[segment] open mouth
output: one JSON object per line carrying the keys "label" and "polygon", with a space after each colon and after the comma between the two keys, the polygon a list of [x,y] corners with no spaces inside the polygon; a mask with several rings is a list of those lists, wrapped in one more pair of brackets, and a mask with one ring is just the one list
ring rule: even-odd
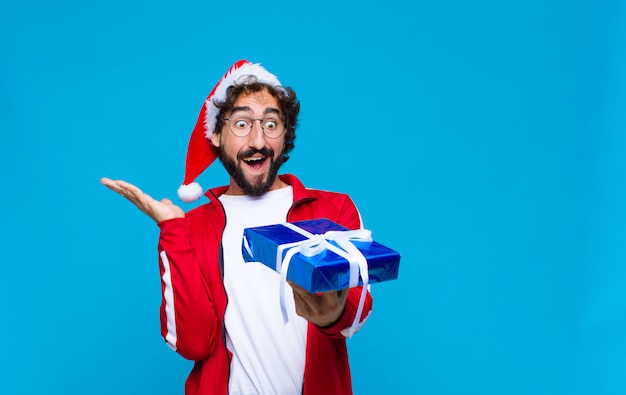
{"label": "open mouth", "polygon": [[262,155],[264,156],[253,157],[249,157],[241,159],[246,163],[246,164],[254,169],[260,169],[266,161],[267,157],[267,156]]}

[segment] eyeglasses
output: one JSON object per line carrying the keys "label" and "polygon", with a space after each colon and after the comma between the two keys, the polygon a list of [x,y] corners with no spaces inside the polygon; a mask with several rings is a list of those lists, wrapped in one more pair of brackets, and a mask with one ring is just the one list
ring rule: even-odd
{"label": "eyeglasses", "polygon": [[256,119],[245,117],[239,117],[235,118],[224,118],[233,134],[238,137],[247,137],[253,129],[254,121],[260,121],[262,130],[266,137],[274,139],[279,137],[284,133],[285,129],[282,121],[276,118],[267,118],[263,119],[257,118]]}

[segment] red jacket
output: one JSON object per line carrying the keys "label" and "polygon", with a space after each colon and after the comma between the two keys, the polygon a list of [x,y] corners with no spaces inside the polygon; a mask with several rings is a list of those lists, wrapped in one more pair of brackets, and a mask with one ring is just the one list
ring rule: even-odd
{"label": "red jacket", "polygon": [[[197,395],[201,394],[224,395],[228,393],[229,368],[231,356],[225,345],[224,315],[228,300],[223,283],[223,269],[221,241],[226,219],[224,209],[217,198],[227,190],[227,186],[211,189],[206,194],[210,202],[188,212],[184,218],[173,219],[160,222],[159,259],[162,281],[161,332],[169,346],[185,358],[196,361],[185,385],[185,395]],[[343,315],[334,326],[321,328],[309,323],[307,335],[303,390],[303,395],[334,395],[353,394],[345,337],[340,332],[350,326],[355,317],[361,291],[361,286],[350,290]],[[360,216],[352,200],[345,194],[308,189],[293,175],[280,175],[281,180],[292,186],[294,201],[287,215],[288,222],[319,218],[327,218],[350,229],[360,229],[361,223]],[[372,307],[372,299],[368,292],[361,320],[367,317]]]}

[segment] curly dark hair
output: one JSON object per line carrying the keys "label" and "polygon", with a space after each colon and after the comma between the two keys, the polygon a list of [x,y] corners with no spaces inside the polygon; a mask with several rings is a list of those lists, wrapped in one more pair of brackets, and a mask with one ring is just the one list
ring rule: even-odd
{"label": "curly dark hair", "polygon": [[282,121],[285,127],[285,146],[281,156],[281,163],[286,162],[289,158],[289,154],[295,146],[295,131],[298,125],[298,116],[300,109],[300,104],[297,98],[294,90],[288,87],[274,86],[258,82],[253,76],[245,83],[232,85],[227,89],[225,101],[221,102],[214,100],[214,104],[219,110],[216,120],[216,124],[214,133],[221,133],[224,123],[224,119],[233,108],[238,97],[243,94],[247,94],[255,92],[259,92],[265,89],[274,97],[277,99],[282,115]]}

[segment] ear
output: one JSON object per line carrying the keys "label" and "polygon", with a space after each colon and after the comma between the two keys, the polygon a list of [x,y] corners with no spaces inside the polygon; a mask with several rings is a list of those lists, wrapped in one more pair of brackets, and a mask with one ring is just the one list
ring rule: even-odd
{"label": "ear", "polygon": [[220,137],[221,133],[217,133],[213,132],[210,138],[210,140],[211,142],[214,147],[220,147]]}

